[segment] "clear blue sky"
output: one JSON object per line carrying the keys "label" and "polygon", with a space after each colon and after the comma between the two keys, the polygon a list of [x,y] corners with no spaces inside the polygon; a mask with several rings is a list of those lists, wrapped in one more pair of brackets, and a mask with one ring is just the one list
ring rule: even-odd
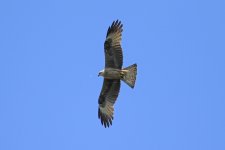
{"label": "clear blue sky", "polygon": [[[183,1],[179,0],[141,1],[123,1],[119,0],[109,1],[82,1],[78,2],[74,0],[59,1],[51,0],[27,1],[8,0],[0,2],[0,150],[77,150],[81,149],[98,150],[104,149],[111,150],[138,150],[225,150],[225,26],[225,1],[193,0]],[[98,71],[104,68],[104,61],[103,44],[108,26],[116,19],[120,19],[124,26],[122,45],[124,52],[124,67],[134,63],[138,63],[138,73],[136,86],[133,90],[126,85],[122,83],[121,91],[115,107],[115,117],[112,128],[104,129],[97,117],[98,97],[101,89],[103,78],[97,77]]]}

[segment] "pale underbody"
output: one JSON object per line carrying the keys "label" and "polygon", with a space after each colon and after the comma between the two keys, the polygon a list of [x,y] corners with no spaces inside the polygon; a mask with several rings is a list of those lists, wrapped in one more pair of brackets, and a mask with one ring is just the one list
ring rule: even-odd
{"label": "pale underbody", "polygon": [[102,76],[107,79],[122,79],[124,75],[124,74],[128,72],[128,70],[123,70],[112,68],[105,68],[105,69],[99,72],[99,76]]}

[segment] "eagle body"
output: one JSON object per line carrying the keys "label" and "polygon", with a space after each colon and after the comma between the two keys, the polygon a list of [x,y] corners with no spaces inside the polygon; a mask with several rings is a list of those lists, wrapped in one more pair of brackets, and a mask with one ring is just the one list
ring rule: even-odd
{"label": "eagle body", "polygon": [[138,65],[134,64],[125,68],[122,68],[123,62],[123,56],[121,44],[122,36],[123,26],[120,21],[116,20],[118,21],[113,21],[112,25],[109,27],[107,32],[106,39],[104,43],[105,62],[105,66],[104,70],[100,71],[98,76],[102,76],[104,79],[102,88],[98,101],[99,106],[98,109],[98,116],[101,121],[102,125],[104,125],[104,127],[108,127],[113,124],[112,123],[114,112],[114,104],[116,101],[119,94],[121,82],[121,80],[123,81],[132,88],[134,88],[136,79],[137,70],[137,66]]}
{"label": "eagle body", "polygon": [[124,74],[122,70],[114,68],[105,68],[102,72],[101,71],[99,75],[102,76],[106,79],[121,79],[123,74]]}

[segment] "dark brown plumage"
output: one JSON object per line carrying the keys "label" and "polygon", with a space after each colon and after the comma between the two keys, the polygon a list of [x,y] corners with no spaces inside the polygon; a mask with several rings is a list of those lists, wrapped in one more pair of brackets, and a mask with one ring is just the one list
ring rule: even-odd
{"label": "dark brown plumage", "polygon": [[121,69],[123,64],[123,55],[121,45],[121,41],[122,33],[123,29],[122,28],[123,26],[120,21],[117,20],[116,22],[114,21],[110,27],[108,29],[106,39],[104,43],[105,57],[105,68],[114,68]]}
{"label": "dark brown plumage", "polygon": [[101,92],[99,96],[98,102],[99,104],[98,112],[98,116],[101,121],[102,125],[104,125],[104,127],[108,127],[113,124],[112,123],[114,111],[114,104],[119,94],[121,81],[119,80],[123,80],[126,83],[131,87],[133,88],[135,83],[136,78],[137,66],[136,64],[130,66],[126,68],[122,69],[123,61],[123,55],[121,45],[122,33],[123,29],[122,28],[123,26],[119,20],[113,22],[111,26],[108,29],[105,42],[104,41],[105,63],[105,70],[104,70],[98,74],[102,76],[103,76],[104,80]]}

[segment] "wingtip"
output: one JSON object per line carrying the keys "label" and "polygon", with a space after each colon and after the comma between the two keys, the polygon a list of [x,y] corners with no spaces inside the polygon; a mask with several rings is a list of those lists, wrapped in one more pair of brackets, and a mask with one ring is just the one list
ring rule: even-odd
{"label": "wingtip", "polygon": [[106,39],[108,35],[113,32],[123,32],[123,28],[122,30],[123,26],[122,22],[118,19],[116,20],[114,20],[111,25],[110,27],[109,25],[106,36]]}
{"label": "wingtip", "polygon": [[101,112],[99,108],[98,117],[100,120],[103,127],[108,128],[111,126],[112,126],[112,124],[113,116],[110,117],[102,113]]}

